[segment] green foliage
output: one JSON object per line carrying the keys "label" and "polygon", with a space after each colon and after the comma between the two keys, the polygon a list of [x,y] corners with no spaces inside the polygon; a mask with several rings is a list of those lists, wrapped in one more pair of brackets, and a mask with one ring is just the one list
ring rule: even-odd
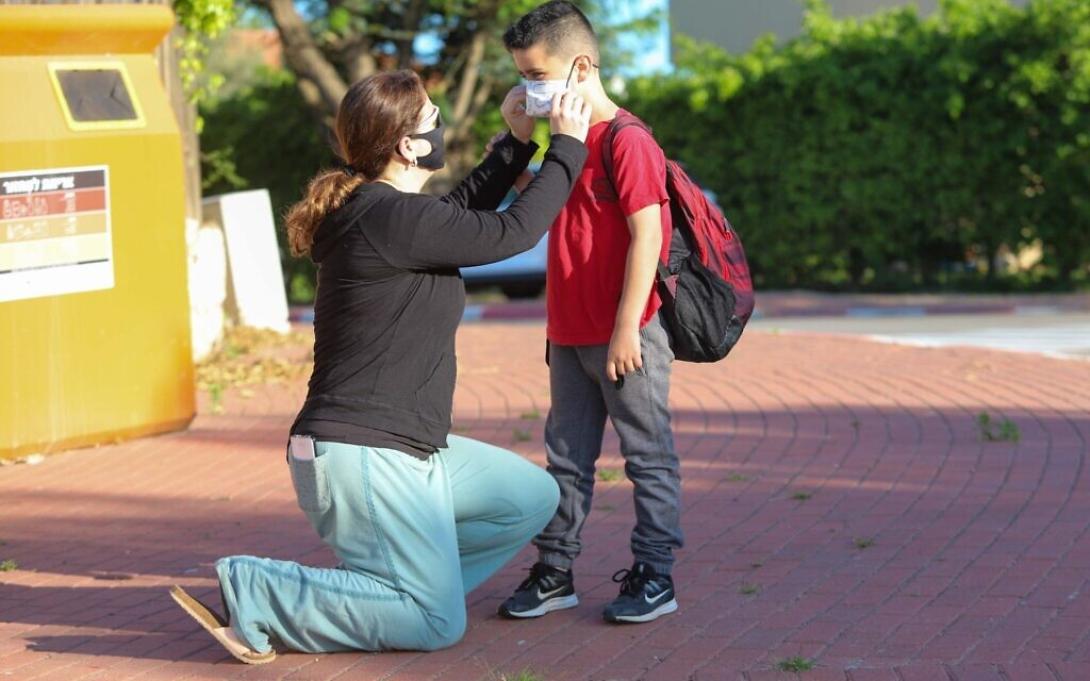
{"label": "green foliage", "polygon": [[1009,419],[1005,418],[996,426],[990,415],[986,412],[981,412],[977,417],[976,422],[980,433],[981,439],[987,442],[1009,442],[1018,443],[1020,440],[1020,431],[1017,425]]}
{"label": "green foliage", "polygon": [[530,442],[533,438],[530,432],[522,429],[513,429],[513,440],[515,443]]}
{"label": "green foliage", "polygon": [[[180,77],[185,91],[191,102],[199,104],[209,99],[224,82],[223,75],[205,69],[205,62],[208,52],[208,40],[222,34],[236,21],[236,10],[233,0],[174,0],[172,6],[179,26],[183,29],[175,42],[179,57]],[[201,131],[204,121],[198,117],[197,132]]]}
{"label": "green foliage", "polygon": [[546,681],[546,677],[531,669],[526,668],[511,676],[504,674],[499,677],[499,681]]}
{"label": "green foliage", "polygon": [[[944,0],[935,16],[922,20],[910,7],[859,19],[835,19],[822,0],[808,0],[803,35],[778,47],[768,36],[739,56],[678,36],[676,75],[638,79],[630,83],[626,106],[648,120],[669,155],[679,159],[713,192],[743,237],[758,286],[851,289],[1070,287],[1090,283],[1090,52],[1090,4],[1082,0],[1035,0],[1019,9],[1002,0]],[[997,254],[1043,243],[1043,260],[1029,272],[1002,278],[994,265]]]}
{"label": "green foliage", "polygon": [[778,669],[782,671],[799,673],[813,669],[813,662],[805,658],[798,656],[795,656],[779,661],[777,665]]}
{"label": "green foliage", "polygon": [[597,478],[603,482],[614,482],[622,479],[623,473],[619,470],[611,468],[602,468],[597,471]]}
{"label": "green foliage", "polygon": [[301,100],[292,75],[288,72],[260,68],[253,83],[238,89],[231,97],[207,102],[199,109],[207,124],[201,136],[204,189],[206,196],[248,188],[268,188],[277,223],[287,290],[291,302],[304,302],[314,299],[314,270],[309,258],[290,258],[284,245],[283,214],[291,204],[298,200],[311,177],[321,168],[333,164],[334,154],[325,136],[325,129]]}
{"label": "green foliage", "polygon": [[223,413],[223,394],[224,388],[223,383],[211,383],[208,388],[210,397],[210,406],[212,413],[217,414]]}

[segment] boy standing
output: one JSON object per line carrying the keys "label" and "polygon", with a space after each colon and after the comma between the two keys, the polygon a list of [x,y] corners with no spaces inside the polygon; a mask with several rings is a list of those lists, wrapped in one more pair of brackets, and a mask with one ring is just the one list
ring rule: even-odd
{"label": "boy standing", "polygon": [[679,462],[675,453],[667,403],[672,355],[659,313],[660,300],[653,286],[658,261],[666,252],[671,231],[664,154],[647,131],[633,125],[618,131],[613,144],[613,178],[605,173],[602,147],[607,129],[620,110],[605,93],[598,69],[599,49],[594,30],[584,14],[568,1],[552,0],[525,15],[505,32],[504,41],[527,85],[528,111],[540,110],[552,93],[567,89],[578,93],[592,108],[588,159],[565,208],[550,230],[547,273],[547,303],[551,406],[545,429],[548,469],[560,485],[561,497],[557,514],[534,542],[540,555],[529,576],[498,609],[504,617],[526,618],[577,605],[571,568],[582,547],[580,534],[591,507],[595,471],[607,416],[619,434],[626,475],[634,486],[636,524],[631,536],[634,566],[613,576],[621,584],[620,595],[603,610],[609,622],[647,622],[677,609],[671,572],[674,550],[681,547]]}

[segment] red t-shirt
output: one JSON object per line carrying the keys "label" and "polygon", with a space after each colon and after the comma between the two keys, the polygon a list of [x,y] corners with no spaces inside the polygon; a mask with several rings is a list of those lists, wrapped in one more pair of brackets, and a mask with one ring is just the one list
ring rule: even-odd
{"label": "red t-shirt", "polygon": [[[604,171],[602,147],[609,120],[591,126],[586,141],[590,154],[565,206],[549,231],[547,271],[547,335],[550,341],[562,345],[593,345],[610,343],[623,288],[627,255],[631,238],[626,218],[653,203],[660,206],[663,243],[660,260],[667,254],[672,226],[665,184],[666,170],[664,153],[649,133],[635,126],[626,127],[615,136],[613,149],[615,193]],[[654,315],[662,302],[651,284],[646,306],[640,322],[641,329]]]}

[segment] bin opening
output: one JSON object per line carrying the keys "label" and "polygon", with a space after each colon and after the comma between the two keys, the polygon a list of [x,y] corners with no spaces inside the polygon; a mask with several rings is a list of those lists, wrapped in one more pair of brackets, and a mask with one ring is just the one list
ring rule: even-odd
{"label": "bin opening", "polygon": [[137,116],[133,103],[119,69],[76,70],[57,69],[57,77],[67,105],[73,119],[80,122],[101,121],[135,120]]}
{"label": "bin opening", "polygon": [[138,101],[135,97],[124,63],[120,62],[107,61],[103,62],[59,62],[50,64],[49,69],[55,90],[70,130],[94,130],[143,127],[144,123]]}

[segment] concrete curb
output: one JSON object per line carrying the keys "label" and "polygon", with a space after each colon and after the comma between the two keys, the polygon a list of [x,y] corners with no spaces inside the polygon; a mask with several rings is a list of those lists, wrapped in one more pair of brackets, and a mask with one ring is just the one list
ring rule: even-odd
{"label": "concrete curb", "polygon": [[[939,315],[1004,315],[1027,316],[1066,313],[1090,313],[1090,297],[1072,296],[1070,300],[1039,304],[1031,302],[967,302],[955,299],[947,303],[915,304],[896,302],[869,304],[855,304],[848,298],[842,304],[819,301],[812,303],[784,303],[774,299],[765,303],[759,302],[752,319],[824,317],[874,318],[893,317],[919,317]],[[518,321],[543,320],[546,316],[544,301],[467,304],[462,321]],[[313,308],[308,306],[293,306],[290,311],[290,321],[298,323],[313,323]]]}

